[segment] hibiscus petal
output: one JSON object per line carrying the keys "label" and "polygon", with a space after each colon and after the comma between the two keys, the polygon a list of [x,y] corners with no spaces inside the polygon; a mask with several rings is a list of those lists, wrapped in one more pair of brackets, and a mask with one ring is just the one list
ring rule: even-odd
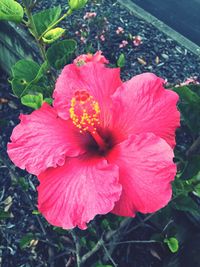
{"label": "hibiscus petal", "polygon": [[11,138],[11,143],[8,144],[8,154],[12,161],[18,166],[23,169],[25,169],[29,172],[38,175],[42,171],[49,167],[55,167],[58,165],[63,165],[65,161],[65,156],[76,156],[84,152],[79,140],[81,135],[70,121],[65,121],[58,117],[54,109],[46,103],[40,108],[29,115],[20,115],[21,123],[14,128]]}
{"label": "hibiscus petal", "polygon": [[93,219],[96,214],[105,214],[112,210],[115,202],[119,199],[121,192],[121,186],[118,182],[118,167],[115,165],[108,164],[106,160],[102,159],[94,159],[90,160],[75,158],[73,159],[68,159],[63,167],[51,168],[47,170],[39,176],[40,184],[38,188],[38,208],[50,224],[62,227],[66,229],[70,229],[76,226],[82,229],[87,228],[86,223]]}
{"label": "hibiscus petal", "polygon": [[169,145],[173,147],[175,146],[175,129],[180,126],[180,114],[176,106],[178,99],[178,95],[173,91],[164,89],[163,84],[164,81],[155,75],[150,73],[143,73],[145,74],[138,75],[122,85],[115,93],[113,97],[114,105],[113,128],[119,129],[123,136],[127,136],[130,134],[135,134],[147,132],[151,132],[160,137],[166,140]]}
{"label": "hibiscus petal", "polygon": [[57,111],[59,115],[64,119],[69,119],[69,111],[71,100],[74,95],[75,91],[80,90],[84,90],[88,91],[90,95],[92,95],[99,104],[102,118],[108,121],[108,110],[110,107],[110,97],[115,91],[122,83],[120,79],[120,68],[112,68],[114,69],[107,68],[102,64],[94,62],[90,62],[78,68],[75,64],[72,64],[65,66],[57,81],[53,96],[54,98],[54,102],[53,104]]}
{"label": "hibiscus petal", "polygon": [[154,212],[165,206],[169,201],[171,199],[172,191],[170,182],[174,179],[176,172],[176,166],[173,162],[173,150],[164,140],[151,133],[145,133],[143,134],[130,136],[127,140],[115,146],[114,148],[108,156],[108,162],[118,165],[120,173],[119,182],[122,186],[122,194],[120,199],[116,204],[112,212],[122,216],[134,216],[137,211],[144,213]]}
{"label": "hibiscus petal", "polygon": [[89,53],[87,54],[83,54],[79,56],[73,61],[74,63],[75,64],[79,66],[84,65],[86,63],[91,62],[95,62],[103,64],[109,64],[109,61],[102,55],[102,51],[100,50],[98,51],[94,54],[95,55]]}

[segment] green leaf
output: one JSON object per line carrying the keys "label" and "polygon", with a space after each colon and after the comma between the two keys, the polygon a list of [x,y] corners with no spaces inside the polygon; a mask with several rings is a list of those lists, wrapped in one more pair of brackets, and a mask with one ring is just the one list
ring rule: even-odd
{"label": "green leaf", "polygon": [[48,62],[46,60],[40,67],[38,72],[35,78],[28,84],[24,90],[22,95],[28,94],[28,93],[32,94],[39,93],[43,93],[46,88],[42,87],[36,83],[40,82],[39,81],[43,80],[43,79],[47,73],[47,72],[49,68],[50,67]]}
{"label": "green leaf", "polygon": [[49,60],[50,65],[57,69],[61,69],[62,67],[68,63],[69,63],[72,58],[72,56],[75,51],[77,47],[77,45],[75,41],[71,39],[67,40],[60,41],[54,44],[48,49],[46,54],[47,56],[48,62]]}
{"label": "green leaf", "polygon": [[25,89],[23,92],[23,95],[22,93],[21,97],[27,94],[31,94],[34,95],[39,93],[43,93],[44,92],[44,88],[38,85],[34,84],[34,82],[31,82]]}
{"label": "green leaf", "polygon": [[17,181],[19,185],[23,188],[23,190],[27,191],[29,189],[29,185],[27,181],[24,177],[19,177],[19,179]]}
{"label": "green leaf", "polygon": [[54,226],[53,229],[54,231],[60,234],[65,235],[68,233],[68,230],[62,229],[64,228]]}
{"label": "green leaf", "polygon": [[4,220],[8,218],[10,218],[10,216],[9,212],[2,210],[0,210],[0,220]]}
{"label": "green leaf", "polygon": [[198,184],[194,187],[194,191],[200,198],[200,183]]}
{"label": "green leaf", "polygon": [[151,223],[157,227],[157,229],[162,229],[162,231],[165,227],[168,220],[172,217],[172,213],[173,209],[169,206],[171,205],[168,205],[166,206],[162,209],[155,213],[150,219]]}
{"label": "green leaf", "polygon": [[103,219],[101,223],[101,227],[106,230],[110,230],[111,229],[109,221],[107,219]]}
{"label": "green leaf", "polygon": [[0,3],[0,20],[6,20],[16,22],[18,23],[22,21],[24,14],[23,8],[20,4],[13,0],[1,0]]}
{"label": "green leaf", "polygon": [[188,88],[200,97],[200,84],[190,84],[186,86],[188,87]]}
{"label": "green leaf", "polygon": [[189,192],[192,192],[193,191],[193,187],[192,183],[188,182],[188,180],[183,180],[179,178],[176,178],[173,183],[172,185],[173,187],[173,195],[177,197],[177,196],[182,195],[183,195],[187,196]]}
{"label": "green leaf", "polygon": [[178,240],[174,237],[172,237],[164,239],[164,244],[165,242],[172,253],[176,253],[177,252],[179,248],[179,244]]}
{"label": "green leaf", "polygon": [[50,105],[52,105],[53,101],[53,99],[51,98],[45,98],[44,101],[45,102],[49,104]]}
{"label": "green leaf", "polygon": [[19,245],[21,249],[25,249],[25,248],[29,247],[31,241],[35,239],[34,235],[31,233],[27,233],[26,235],[22,237],[19,243]]}
{"label": "green leaf", "polygon": [[174,91],[179,95],[180,99],[178,106],[180,110],[185,122],[192,132],[196,133],[200,132],[200,119],[199,121],[200,113],[200,98],[197,93],[193,92],[189,87],[190,86],[181,86],[183,87],[179,87],[173,88],[173,92]]}
{"label": "green leaf", "polygon": [[180,195],[171,202],[171,204],[174,209],[186,212],[190,212],[191,213],[195,216],[199,216],[200,215],[200,211],[198,205],[196,203],[191,197],[183,195]]}
{"label": "green leaf", "polygon": [[181,179],[189,179],[198,174],[199,171],[200,173],[200,155],[194,155],[196,156],[191,156],[188,160],[184,169],[181,175]]}
{"label": "green leaf", "polygon": [[48,31],[42,38],[43,42],[49,44],[50,44],[57,40],[58,39],[64,34],[65,31],[66,30],[59,27],[58,27],[56,28],[55,28],[51,30]]}
{"label": "green leaf", "polygon": [[181,97],[181,99],[185,101],[190,103],[194,102],[198,103],[200,98],[196,93],[191,90],[189,86],[183,86],[179,87],[174,87],[173,90],[174,91]]}
{"label": "green leaf", "polygon": [[39,36],[43,34],[50,26],[58,20],[61,14],[61,7],[60,5],[52,8],[47,9],[43,11],[37,13],[33,15],[34,25],[35,23],[36,30]]}
{"label": "green leaf", "polygon": [[46,60],[40,67],[36,62],[29,60],[19,60],[12,68],[12,74],[13,78],[11,81],[11,83],[14,94],[20,97],[26,94],[31,94],[40,93],[44,91],[44,88],[37,84],[39,81],[43,79],[46,73],[49,68],[49,64]]}
{"label": "green leaf", "polygon": [[36,62],[29,60],[28,60],[22,59],[24,60],[19,60],[12,68],[12,74],[13,78],[11,81],[12,89],[15,95],[19,97],[22,95],[25,89],[30,83],[30,82],[34,80],[38,73],[40,69],[40,67]]}
{"label": "green leaf", "polygon": [[43,96],[40,92],[39,94],[35,95],[28,94],[23,96],[21,99],[21,103],[26,106],[30,107],[34,109],[38,109],[42,106],[43,102]]}
{"label": "green leaf", "polygon": [[38,72],[36,76],[32,82],[37,83],[42,77],[43,79],[44,74],[46,74],[47,70],[48,72],[49,66],[49,65],[47,61],[44,61],[40,67]]}
{"label": "green leaf", "polygon": [[121,53],[117,61],[117,66],[121,68],[125,66],[125,56],[122,52],[122,55]]}

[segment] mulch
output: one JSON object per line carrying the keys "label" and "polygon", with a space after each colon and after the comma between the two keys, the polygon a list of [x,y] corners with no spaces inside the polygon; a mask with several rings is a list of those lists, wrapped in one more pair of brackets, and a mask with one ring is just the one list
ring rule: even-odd
{"label": "mulch", "polygon": [[[37,179],[14,166],[9,159],[6,153],[6,147],[13,128],[19,122],[18,118],[20,113],[28,113],[32,111],[21,105],[20,101],[13,95],[8,80],[8,75],[2,72],[0,83],[0,150],[1,154],[0,165],[0,266],[4,267],[55,266],[74,266],[74,256],[70,249],[74,247],[70,234],[66,231],[61,231],[48,225],[42,216],[33,213],[37,208],[37,195],[36,188],[38,184]],[[172,85],[179,83],[189,77],[199,76],[200,70],[200,59],[196,56],[181,46],[151,25],[140,19],[135,17],[127,10],[123,8],[114,0],[103,0],[99,1],[90,1],[86,8],[75,14],[66,22],[62,22],[62,26],[67,28],[67,38],[75,38],[79,45],[78,54],[102,50],[104,54],[109,60],[112,66],[116,66],[117,59],[122,52],[126,60],[125,65],[122,69],[122,79],[126,80],[137,74],[144,72],[152,72],[165,79]],[[148,250],[135,246],[137,253],[134,258],[128,254],[123,249],[115,251],[121,265],[118,266],[123,266],[124,257],[120,260],[121,255],[126,253],[127,261],[132,260],[132,265],[125,266],[139,266],[144,267],[157,266],[161,266],[159,259]],[[39,1],[38,10],[44,9],[51,5],[57,4],[55,0],[50,1]],[[179,142],[185,143],[186,146],[192,142],[183,129],[180,133],[181,137]],[[97,16],[89,21],[82,18],[86,12],[96,12]],[[131,38],[138,35],[142,37],[142,44],[138,46],[134,46]],[[31,236],[32,244],[27,247],[23,238],[27,237],[27,233]],[[116,31],[119,26],[124,29],[124,34],[116,34]],[[119,46],[124,39],[129,43],[124,47],[119,49]],[[149,228],[143,232],[143,237],[149,237]],[[56,1],[64,7],[67,0]],[[81,36],[85,38],[84,41],[80,41]],[[101,40],[102,34],[106,40]]]}

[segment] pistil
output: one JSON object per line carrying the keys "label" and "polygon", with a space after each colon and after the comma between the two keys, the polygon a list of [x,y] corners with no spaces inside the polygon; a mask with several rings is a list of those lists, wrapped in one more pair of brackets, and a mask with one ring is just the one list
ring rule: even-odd
{"label": "pistil", "polygon": [[90,132],[91,135],[94,139],[98,145],[100,151],[104,151],[106,149],[106,145],[104,140],[103,139],[97,132],[98,131],[94,132]]}
{"label": "pistil", "polygon": [[99,127],[100,121],[100,110],[98,102],[85,90],[81,90],[80,92],[79,90],[75,92],[74,96],[71,100],[71,106],[69,112],[74,125],[78,128],[79,128],[80,133],[82,133],[86,132],[90,133],[98,145],[100,150],[105,150],[106,146],[106,145],[102,137],[98,134],[97,129]]}

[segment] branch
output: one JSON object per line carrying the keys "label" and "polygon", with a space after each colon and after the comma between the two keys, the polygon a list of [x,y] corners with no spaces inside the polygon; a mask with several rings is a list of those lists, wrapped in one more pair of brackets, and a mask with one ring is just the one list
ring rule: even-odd
{"label": "branch", "polygon": [[81,263],[83,263],[88,259],[101,248],[104,243],[103,239],[101,238],[96,244],[91,251],[90,251],[84,255],[82,256]]}
{"label": "branch", "polygon": [[151,213],[151,214],[145,217],[142,221],[143,222],[141,222],[133,227],[129,230],[125,233],[128,234],[134,230],[135,230],[140,227],[143,226],[146,221],[147,221],[157,213]]}
{"label": "branch", "polygon": [[104,244],[102,244],[104,250],[106,254],[108,259],[112,262],[113,266],[116,267],[118,266],[114,261],[109,252]]}
{"label": "branch", "polygon": [[31,30],[31,32],[34,37],[41,54],[42,57],[44,61],[46,60],[46,56],[45,49],[38,39],[39,38],[36,27],[34,21],[31,11],[31,9],[27,7],[24,0],[22,0],[23,3],[25,8],[25,12],[28,18],[28,22],[27,24],[28,26]]}
{"label": "branch", "polygon": [[76,235],[74,231],[75,230],[71,230],[70,232],[74,241],[75,246],[76,250],[76,255],[77,267],[80,267],[81,266],[80,251],[80,247],[79,242],[76,237]]}
{"label": "branch", "polygon": [[[128,219],[124,219],[121,223],[119,229],[113,231],[113,230],[108,232],[104,238],[103,240],[103,235],[93,248],[93,249],[84,255],[83,255],[81,259],[81,263],[83,263],[87,260],[100,249],[103,247],[105,250],[105,242],[109,242],[114,236],[115,240],[119,237],[122,230],[129,224],[132,219],[133,218],[126,218]],[[107,257],[112,261],[110,258],[110,252],[106,247],[107,252],[106,253]],[[114,246],[111,247],[113,248],[112,250],[113,252]],[[109,257],[108,255],[109,253]]]}
{"label": "branch", "polygon": [[193,156],[194,154],[198,153],[199,150],[200,152],[200,135],[193,143],[186,153],[186,156],[189,157]]}

